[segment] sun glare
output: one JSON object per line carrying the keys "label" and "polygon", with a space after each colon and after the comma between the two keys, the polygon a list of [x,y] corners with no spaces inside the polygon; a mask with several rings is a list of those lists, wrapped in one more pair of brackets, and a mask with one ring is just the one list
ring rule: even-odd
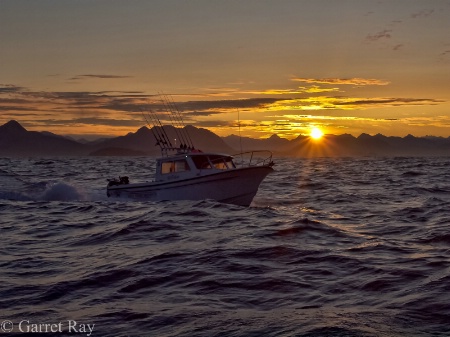
{"label": "sun glare", "polygon": [[310,135],[313,139],[318,140],[323,137],[323,132],[318,128],[312,128],[310,134]]}

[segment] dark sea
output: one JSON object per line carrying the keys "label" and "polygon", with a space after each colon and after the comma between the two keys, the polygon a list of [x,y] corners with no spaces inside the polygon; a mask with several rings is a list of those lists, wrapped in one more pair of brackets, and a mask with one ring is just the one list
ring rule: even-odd
{"label": "dark sea", "polygon": [[229,336],[356,336],[450,336],[450,158],[325,158],[307,159],[275,158],[275,171],[262,183],[251,207],[247,208],[210,201],[150,202],[106,198],[106,179],[127,174],[132,182],[151,180],[154,164],[153,158],[32,158],[0,159],[0,336]]}

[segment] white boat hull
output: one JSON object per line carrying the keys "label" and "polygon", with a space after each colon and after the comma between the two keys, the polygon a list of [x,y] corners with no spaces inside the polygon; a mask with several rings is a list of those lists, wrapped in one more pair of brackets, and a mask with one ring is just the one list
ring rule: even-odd
{"label": "white boat hull", "polygon": [[115,197],[126,197],[136,199],[153,201],[168,200],[197,200],[212,199],[221,202],[245,206],[249,206],[257,192],[259,186],[265,177],[274,170],[268,165],[263,166],[254,166],[222,171],[187,179],[164,182],[154,182],[127,184],[112,186],[107,187],[108,196]]}

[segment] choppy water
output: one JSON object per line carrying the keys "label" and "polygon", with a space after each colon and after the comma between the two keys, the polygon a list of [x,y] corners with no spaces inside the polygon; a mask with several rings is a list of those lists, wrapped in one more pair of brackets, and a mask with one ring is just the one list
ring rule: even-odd
{"label": "choppy water", "polygon": [[246,208],[209,201],[193,202],[155,202],[111,201],[105,195],[106,178],[123,174],[148,180],[153,163],[149,158],[43,158],[37,159],[0,159],[0,336],[11,329],[15,336],[28,334],[36,336],[39,329],[44,335],[141,336],[450,336],[450,158],[276,159],[276,172],[266,177],[251,207]]}

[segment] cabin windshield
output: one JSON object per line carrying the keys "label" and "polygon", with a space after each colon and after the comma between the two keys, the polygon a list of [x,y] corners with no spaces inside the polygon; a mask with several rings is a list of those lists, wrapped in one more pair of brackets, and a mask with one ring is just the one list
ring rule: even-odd
{"label": "cabin windshield", "polygon": [[208,157],[204,155],[201,155],[197,156],[192,156],[192,159],[197,169],[209,169],[211,168],[211,164],[209,161]]}
{"label": "cabin windshield", "polygon": [[227,156],[215,155],[204,155],[200,156],[191,156],[197,169],[209,169],[213,168],[217,169],[224,170],[235,168],[234,164],[231,157]]}
{"label": "cabin windshield", "polygon": [[186,160],[182,159],[183,160],[166,161],[162,163],[161,172],[163,174],[179,172],[189,171],[190,169],[188,164]]}

